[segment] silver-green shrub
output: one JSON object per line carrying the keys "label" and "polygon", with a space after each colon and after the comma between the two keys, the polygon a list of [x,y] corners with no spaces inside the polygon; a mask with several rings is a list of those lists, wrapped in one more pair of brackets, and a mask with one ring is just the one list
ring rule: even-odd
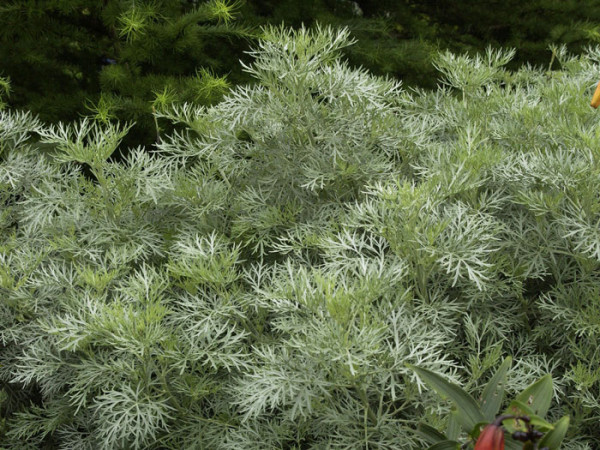
{"label": "silver-green shrub", "polygon": [[179,107],[157,113],[157,118],[177,121],[179,130],[153,149],[131,149],[123,165],[109,160],[129,125],[100,126],[90,121],[46,128],[28,114],[0,111],[0,369],[3,448],[112,449],[419,449],[425,445],[413,431],[422,419],[443,429],[450,408],[424,387],[407,363],[435,371],[477,393],[506,355],[515,357],[506,390],[515,394],[546,372],[553,375],[556,388],[551,420],[569,413],[572,425],[566,449],[587,449],[600,439],[600,299],[600,132],[598,115],[587,103],[599,71],[600,48],[590,48],[585,57],[573,58],[559,50],[560,71],[529,67],[512,74],[502,68],[513,52],[490,50],[483,58],[441,54],[436,61],[445,85],[436,92],[404,91],[396,81],[374,77],[339,60],[338,50],[352,43],[347,30],[267,28],[248,69],[258,83],[237,89],[214,108]]}

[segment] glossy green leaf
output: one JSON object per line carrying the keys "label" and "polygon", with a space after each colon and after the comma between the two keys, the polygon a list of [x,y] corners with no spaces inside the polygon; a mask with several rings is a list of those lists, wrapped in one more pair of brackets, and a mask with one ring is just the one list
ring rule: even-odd
{"label": "glossy green leaf", "polygon": [[554,429],[555,426],[551,423],[545,420],[538,416],[534,415],[530,417],[530,424],[534,426],[535,426],[535,428],[543,432],[546,432],[550,430]]}
{"label": "glossy green leaf", "polygon": [[475,440],[478,438],[483,428],[491,422],[486,420],[486,421],[481,422],[477,423],[470,433],[468,433],[471,438]]}
{"label": "glossy green leaf", "polygon": [[439,431],[433,427],[429,425],[423,423],[419,423],[417,428],[416,433],[428,442],[428,443],[433,444],[443,441],[447,440],[447,437]]}
{"label": "glossy green leaf", "polygon": [[507,372],[510,367],[513,359],[509,356],[503,362],[497,371],[487,384],[481,396],[481,411],[488,422],[493,421],[497,414],[502,402],[504,394],[504,386]]}
{"label": "glossy green leaf", "polygon": [[526,404],[518,400],[512,400],[506,410],[504,414],[523,415],[533,415],[534,411]]}
{"label": "glossy green leaf", "polygon": [[[518,416],[527,416],[531,418],[534,414],[532,409],[527,405],[517,400],[512,400],[503,414]],[[515,419],[507,419],[503,421],[504,428],[511,433],[515,431],[525,431],[527,428],[523,421],[518,421]]]}
{"label": "glossy green leaf", "polygon": [[452,440],[446,440],[441,442],[440,442],[429,447],[428,450],[456,450],[460,449],[460,443],[457,442]]}
{"label": "glossy green leaf", "polygon": [[517,400],[529,406],[535,415],[542,417],[546,415],[551,403],[553,392],[553,384],[551,375],[547,374],[532,384],[516,397]]}
{"label": "glossy green leaf", "polygon": [[458,386],[448,381],[439,375],[429,370],[410,365],[407,365],[417,373],[424,382],[444,398],[448,398],[456,404],[457,410],[456,418],[458,422],[464,430],[470,432],[478,422],[486,421],[477,403],[471,396]]}
{"label": "glossy green leaf", "polygon": [[568,416],[563,416],[559,421],[554,424],[554,429],[546,433],[544,437],[540,440],[539,448],[548,447],[552,450],[558,450],[567,432],[569,425],[570,420]]}
{"label": "glossy green leaf", "polygon": [[456,416],[459,413],[455,410],[450,413],[448,420],[446,434],[447,438],[451,440],[457,439],[460,433],[460,425]]}
{"label": "glossy green leaf", "polygon": [[[525,416],[529,417],[530,421],[529,423],[534,426],[539,430],[545,432],[553,429],[554,425],[540,417],[533,414],[531,410],[525,405],[517,401],[512,401],[506,412],[508,414],[512,414],[518,416]],[[514,419],[507,419],[502,422],[505,429],[511,433],[515,431],[526,431],[527,428],[526,423],[520,420],[518,421]]]}
{"label": "glossy green leaf", "polygon": [[505,434],[505,450],[523,450],[523,443],[518,441],[513,440],[510,436],[510,434]]}

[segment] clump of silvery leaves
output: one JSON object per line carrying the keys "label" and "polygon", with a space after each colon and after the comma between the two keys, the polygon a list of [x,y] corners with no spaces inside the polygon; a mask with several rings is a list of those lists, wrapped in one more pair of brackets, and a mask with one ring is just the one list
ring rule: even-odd
{"label": "clump of silvery leaves", "polygon": [[555,395],[547,420],[571,416],[564,449],[591,449],[599,439],[600,403],[600,231],[600,115],[587,104],[599,72],[600,48],[590,48],[586,56],[571,58],[563,48],[554,48],[553,68],[525,67],[514,73],[502,69],[515,52],[489,49],[483,56],[439,54],[440,88],[435,92],[404,90],[399,81],[376,77],[339,59],[340,50],[353,42],[347,30],[270,27],[252,54],[254,62],[246,68],[257,83],[234,89],[221,103],[207,109],[180,104],[157,112],[157,121],[173,121],[177,130],[154,148],[131,148],[119,163],[112,157],[130,124],[101,125],[89,120],[46,127],[28,113],[0,110],[0,359],[1,407],[0,444],[6,449],[400,449],[423,449],[424,442],[415,430],[420,421],[444,431],[452,405],[439,399],[408,365],[418,366],[449,379],[476,397],[507,355],[514,359],[505,388],[510,398],[544,374],[552,374]]}

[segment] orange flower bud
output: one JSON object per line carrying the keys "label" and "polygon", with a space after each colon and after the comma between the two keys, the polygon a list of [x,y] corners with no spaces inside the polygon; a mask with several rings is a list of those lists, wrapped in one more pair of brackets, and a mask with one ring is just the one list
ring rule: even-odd
{"label": "orange flower bud", "polygon": [[494,423],[487,425],[481,432],[475,446],[474,450],[504,450],[504,434],[503,430],[501,426]]}
{"label": "orange flower bud", "polygon": [[594,108],[598,108],[599,105],[600,107],[600,83],[598,83],[598,84],[592,98],[591,103],[590,105]]}

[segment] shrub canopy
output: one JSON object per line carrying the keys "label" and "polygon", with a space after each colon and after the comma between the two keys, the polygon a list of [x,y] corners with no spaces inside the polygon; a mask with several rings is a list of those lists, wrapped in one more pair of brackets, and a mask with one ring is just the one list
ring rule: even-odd
{"label": "shrub canopy", "polygon": [[599,70],[600,48],[591,48],[580,58],[557,52],[562,70],[547,72],[527,66],[514,73],[503,69],[513,52],[490,50],[477,57],[442,52],[436,60],[444,85],[432,93],[403,90],[398,82],[351,69],[339,57],[339,51],[351,43],[348,31],[321,27],[314,32],[268,27],[246,70],[257,80],[253,86],[238,87],[212,108],[183,105],[158,112],[156,118],[177,121],[178,131],[162,140],[155,151],[133,148],[123,163],[110,159],[129,126],[100,124],[90,121],[45,127],[28,113],[0,111],[0,317],[3,444],[6,448],[114,449],[423,448],[414,428],[421,419],[444,429],[449,406],[425,389],[407,362],[439,373],[478,394],[507,354],[515,358],[505,390],[514,395],[545,373],[552,373],[555,389],[550,420],[569,413],[572,425],[564,448],[588,449],[600,440],[599,361],[600,178],[598,116],[588,103]]}

